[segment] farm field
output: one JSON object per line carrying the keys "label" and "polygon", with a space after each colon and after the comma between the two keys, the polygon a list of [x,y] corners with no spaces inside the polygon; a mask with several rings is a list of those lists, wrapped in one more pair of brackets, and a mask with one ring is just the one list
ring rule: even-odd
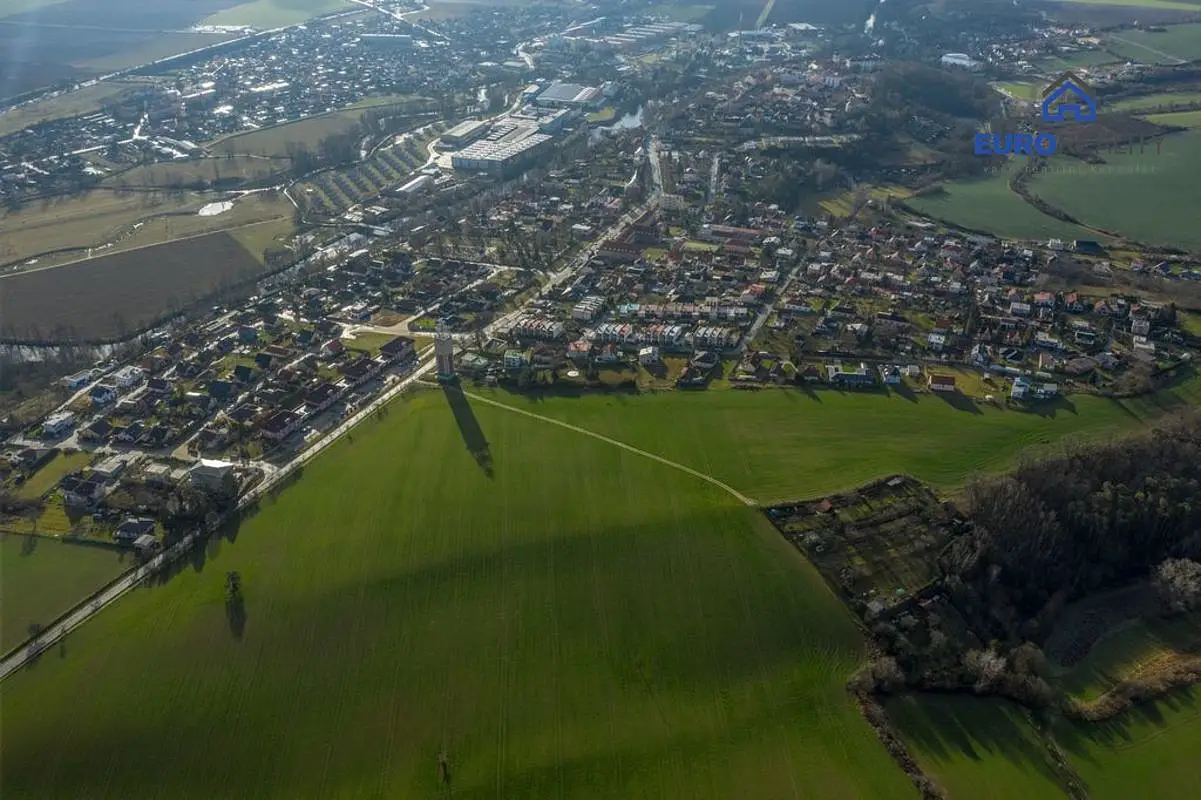
{"label": "farm field", "polygon": [[1062,0],[1067,2],[1084,5],[1105,5],[1124,6],[1133,8],[1162,9],[1195,12],[1199,4],[1190,0]]}
{"label": "farm field", "polygon": [[[49,658],[0,685],[7,741],[0,758],[4,797],[427,796],[439,795],[439,753],[449,761],[455,797],[913,797],[915,792],[846,697],[845,680],[864,653],[860,634],[813,569],[752,509],[695,477],[605,443],[477,402],[451,410],[441,390],[411,396],[309,465],[300,480],[166,584],[137,591],[70,636],[65,659]],[[224,579],[230,569],[242,575],[245,613],[225,610]],[[262,735],[287,720],[285,740]]]}
{"label": "farm field", "polygon": [[1038,174],[1029,184],[1032,192],[1084,222],[1139,241],[1201,251],[1201,228],[1195,225],[1196,176],[1201,170],[1201,132],[1190,132],[1163,138],[1160,153],[1151,145],[1144,153],[1105,153],[1106,164],[1094,168],[1080,163],[1061,170],[1052,169]]}
{"label": "farm field", "polygon": [[1011,465],[1020,451],[1069,436],[1102,436],[1131,428],[1180,403],[1201,403],[1201,377],[1194,378],[1151,398],[1119,402],[1092,396],[1076,396],[1040,414],[982,406],[965,411],[928,392],[906,397],[895,393],[782,390],[747,393],[735,391],[673,392],[655,394],[533,398],[500,391],[474,390],[479,394],[604,434],[712,475],[766,503],[821,496],[894,473],[907,473],[945,490],[956,487],[973,474],[1003,470]]}
{"label": "farm field", "polygon": [[0,534],[0,652],[5,652],[28,637],[30,624],[46,625],[81,600],[119,575],[126,567],[121,561],[121,554],[110,549],[67,543],[47,538]]}
{"label": "farm field", "polygon": [[1083,50],[1036,60],[1035,64],[1039,69],[1051,73],[1056,73],[1071,69],[1083,69],[1113,62],[1117,59],[1111,54],[1103,50]]}
{"label": "farm field", "polygon": [[944,191],[936,194],[911,197],[905,200],[906,205],[920,213],[956,226],[1014,239],[1038,239],[1059,238],[1067,240],[1082,238],[1097,239],[1097,234],[1084,228],[1045,215],[1027,203],[1008,187],[1008,173],[1004,172],[982,179],[943,184]]}
{"label": "farm field", "polygon": [[886,704],[889,717],[924,771],[944,789],[952,800],[1010,800],[1016,798],[1067,800],[1068,795],[1060,786],[1055,767],[1038,735],[1019,706],[1000,699],[953,695],[917,694],[895,698]]}
{"label": "farm field", "polygon": [[347,0],[252,0],[219,12],[203,20],[204,25],[240,25],[263,29],[299,24],[310,18],[333,12],[347,10],[355,7]]}
{"label": "farm field", "polygon": [[1040,98],[1043,89],[1043,85],[1039,83],[1027,82],[999,82],[994,84],[994,88],[1003,93],[1022,100],[1028,100],[1032,101]]}
{"label": "farm field", "polygon": [[216,233],[99,257],[68,265],[17,273],[0,278],[0,316],[4,321],[0,336],[7,338],[45,340],[91,340],[122,337],[157,319],[173,308],[183,307],[223,287],[250,279],[262,272],[262,265],[227,233]]}
{"label": "farm field", "polygon": [[[1201,58],[1201,23],[1169,25],[1161,32],[1153,32],[1140,30],[1124,30],[1117,34],[1110,34],[1113,41],[1110,47],[1118,52],[1146,63],[1175,64]],[[1193,3],[1192,8],[1193,12],[1201,9],[1201,4]]]}
{"label": "farm field", "polygon": [[1106,111],[1121,111],[1126,112],[1160,108],[1165,106],[1170,107],[1174,104],[1182,105],[1196,103],[1201,103],[1201,92],[1172,92],[1170,93],[1158,93],[1123,99],[1111,105],[1107,104],[1101,107]]}

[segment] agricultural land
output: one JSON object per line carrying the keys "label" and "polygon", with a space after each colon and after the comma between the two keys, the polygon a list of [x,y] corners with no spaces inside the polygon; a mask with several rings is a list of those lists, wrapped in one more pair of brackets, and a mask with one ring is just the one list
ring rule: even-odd
{"label": "agricultural land", "polygon": [[0,278],[0,310],[6,338],[38,340],[77,341],[116,338],[129,334],[158,319],[165,310],[180,309],[217,290],[230,288],[260,274],[264,266],[228,233],[215,233],[98,257],[63,266],[16,273]]}
{"label": "agricultural land", "polygon": [[[307,468],[301,485],[284,493],[165,585],[138,591],[72,637],[68,654],[13,677],[2,686],[9,743],[2,757],[7,797],[152,794],[430,794],[436,790],[439,752],[453,764],[455,792],[464,796],[544,797],[552,794],[732,796],[908,796],[912,790],[846,697],[844,679],[862,656],[861,636],[815,573],[753,510],[696,477],[603,442],[476,401],[451,412],[441,391],[429,391],[391,407],[387,418],[353,434]],[[170,749],[175,767],[149,775],[139,766],[167,751],[160,731],[182,717],[201,746]],[[246,608],[241,619],[228,619],[222,600],[224,571],[243,575]],[[272,726],[282,715],[290,719],[286,751],[244,731]],[[491,456],[485,468],[471,452],[483,445]],[[61,755],[50,764],[36,755],[49,746]],[[95,764],[106,764],[104,781],[97,782]],[[798,493],[803,482],[780,475]]]}

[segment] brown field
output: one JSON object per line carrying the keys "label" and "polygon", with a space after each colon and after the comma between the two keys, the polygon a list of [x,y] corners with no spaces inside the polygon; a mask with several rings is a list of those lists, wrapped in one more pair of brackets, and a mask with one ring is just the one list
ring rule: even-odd
{"label": "brown field", "polygon": [[230,233],[217,233],[92,259],[64,266],[30,271],[0,278],[0,337],[45,340],[75,339],[86,340],[117,338],[155,321],[172,309],[185,307],[225,287],[230,287],[261,274],[263,267]]}

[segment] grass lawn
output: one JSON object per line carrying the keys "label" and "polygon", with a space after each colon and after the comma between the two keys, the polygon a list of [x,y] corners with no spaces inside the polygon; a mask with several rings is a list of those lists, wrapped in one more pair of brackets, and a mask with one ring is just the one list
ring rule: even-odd
{"label": "grass lawn", "polygon": [[1031,191],[1086,223],[1144,242],[1201,251],[1201,227],[1196,225],[1197,176],[1201,171],[1201,132],[1191,131],[1163,139],[1160,152],[1150,145],[1144,152],[1103,154],[1107,164],[1091,166],[1076,162],[1038,174],[1031,183]]}
{"label": "grass lawn", "polygon": [[1153,114],[1144,117],[1149,121],[1158,124],[1163,125],[1193,128],[1201,128],[1201,110]]}
{"label": "grass lawn", "polygon": [[364,351],[373,355],[378,354],[380,347],[386,343],[395,339],[397,335],[363,331],[358,331],[350,336],[344,338],[343,342],[347,349]]}
{"label": "grass lawn", "polygon": [[1040,98],[1043,89],[1043,85],[1039,83],[1019,82],[998,82],[993,85],[997,90],[1004,94],[1023,100],[1036,100]]}
{"label": "grass lawn", "polygon": [[1174,104],[1182,105],[1196,103],[1201,103],[1201,92],[1173,92],[1169,93],[1158,93],[1123,99],[1111,105],[1102,105],[1102,111],[1120,111],[1125,112],[1170,107]]}
{"label": "grass lawn", "polygon": [[1117,61],[1113,55],[1102,50],[1082,50],[1041,59],[1035,62],[1036,66],[1041,70],[1051,73],[1056,73],[1071,69],[1081,69]]}
{"label": "grass lawn", "polygon": [[119,575],[126,567],[121,561],[121,554],[102,548],[62,542],[47,538],[0,534],[0,651],[4,652],[21,643],[28,635],[30,624],[46,625],[75,604]]}
{"label": "grass lawn", "polygon": [[137,187],[148,186],[169,187],[176,182],[187,184],[199,181],[215,181],[236,179],[249,180],[264,178],[287,170],[289,165],[285,159],[274,160],[257,157],[235,156],[215,158],[195,159],[178,162],[167,162],[138,166],[105,179],[104,186],[130,186]]}
{"label": "grass lawn", "polygon": [[262,29],[299,24],[313,17],[347,9],[353,7],[347,0],[253,0],[221,11],[203,20],[204,25],[228,25],[249,26]]}
{"label": "grass lawn", "polygon": [[920,213],[963,228],[992,233],[1001,237],[1019,239],[1037,239],[1060,238],[1066,240],[1081,238],[1096,239],[1098,235],[1082,227],[1064,222],[1044,214],[1027,203],[1008,187],[1008,172],[1001,172],[986,178],[945,184],[942,192],[908,198],[903,202]]}
{"label": "grass lawn", "polygon": [[[234,543],[222,539],[165,585],[138,590],[69,637],[66,658],[50,657],[0,685],[6,740],[0,759],[4,797],[429,797],[439,795],[438,753],[448,756],[455,797],[831,797],[911,798],[915,793],[849,701],[843,683],[864,654],[860,633],[809,564],[753,510],[699,479],[603,442],[477,402],[453,415],[442,392],[433,389],[401,403],[309,465],[302,479],[241,526]],[[223,598],[227,570],[242,573],[245,614],[227,613]],[[464,443],[487,440],[492,469],[484,471]]]}
{"label": "grass lawn", "polygon": [[1022,450],[1070,435],[1104,435],[1131,428],[1176,403],[1201,403],[1201,377],[1193,377],[1173,390],[1151,398],[1121,402],[1090,396],[1073,397],[1058,407],[1044,408],[1041,414],[980,405],[970,412],[931,392],[906,396],[894,393],[788,389],[753,393],[736,391],[672,392],[634,396],[532,397],[481,389],[477,393],[574,424],[656,453],[712,475],[763,502],[820,496],[896,472],[906,472],[946,490],[957,486],[974,473],[1007,469]]}
{"label": "grass lawn", "polygon": [[85,466],[92,458],[91,454],[81,451],[68,454],[59,453],[21,486],[17,492],[18,496],[24,498],[36,498],[40,497],[52,488],[59,480],[69,473]]}
{"label": "grass lawn", "polygon": [[921,694],[895,698],[887,704],[889,716],[922,768],[944,789],[952,800],[1009,800],[1013,798],[1066,798],[1047,750],[1020,707],[1007,701],[958,695]]}

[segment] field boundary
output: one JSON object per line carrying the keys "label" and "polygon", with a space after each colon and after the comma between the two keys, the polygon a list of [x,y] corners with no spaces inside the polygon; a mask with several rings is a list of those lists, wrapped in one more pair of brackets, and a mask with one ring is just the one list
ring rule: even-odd
{"label": "field boundary", "polygon": [[[737,499],[747,507],[755,508],[759,505],[757,501],[743,494],[729,485],[712,476],[695,469],[612,438],[569,423],[512,406],[505,403],[463,390],[462,394],[466,397],[534,419],[549,423],[599,440],[653,460],[701,479],[721,489]],[[426,385],[433,386],[437,385],[422,381]]]}

